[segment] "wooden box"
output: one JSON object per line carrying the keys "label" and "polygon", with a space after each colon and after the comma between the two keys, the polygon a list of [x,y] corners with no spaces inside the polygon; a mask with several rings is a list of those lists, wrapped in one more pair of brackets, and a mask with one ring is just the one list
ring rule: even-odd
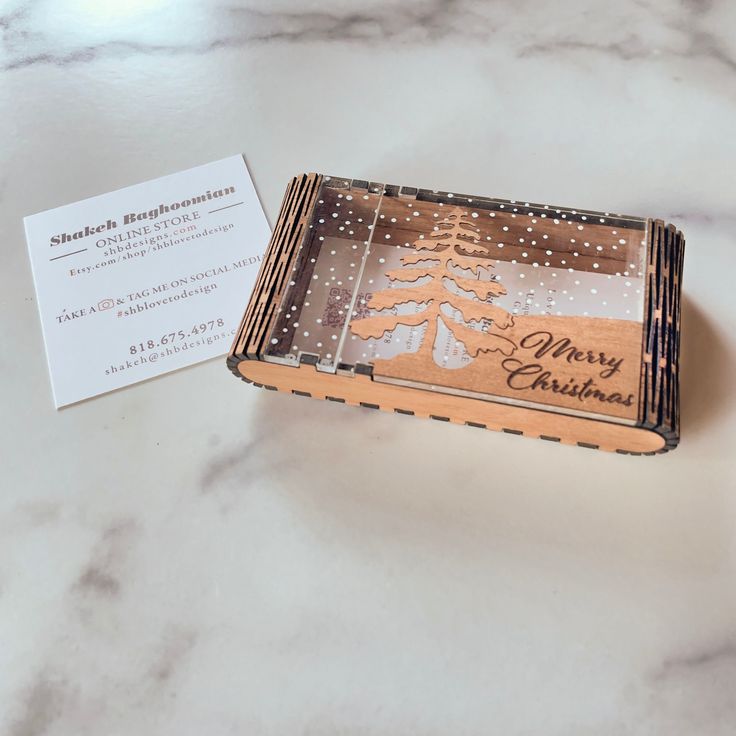
{"label": "wooden box", "polygon": [[659,220],[404,187],[306,173],[290,180],[264,262],[227,361],[232,373],[257,386],[322,399],[629,454],[656,454],[676,447],[679,437],[678,363],[680,326],[680,289],[684,242],[681,232]]}

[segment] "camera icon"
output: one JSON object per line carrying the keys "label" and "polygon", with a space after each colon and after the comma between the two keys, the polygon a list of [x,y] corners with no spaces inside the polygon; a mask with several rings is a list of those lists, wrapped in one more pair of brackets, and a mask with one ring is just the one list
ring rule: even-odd
{"label": "camera icon", "polygon": [[101,311],[110,309],[114,307],[114,300],[110,298],[106,298],[99,301],[98,306],[98,310]]}

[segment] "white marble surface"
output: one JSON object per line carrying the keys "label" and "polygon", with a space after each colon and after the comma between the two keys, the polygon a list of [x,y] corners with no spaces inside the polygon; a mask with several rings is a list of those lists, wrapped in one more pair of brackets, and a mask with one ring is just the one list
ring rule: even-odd
{"label": "white marble surface", "polygon": [[[727,0],[584,2],[421,0],[387,2],[8,0],[0,5],[0,389],[2,472],[0,503],[0,733],[15,736],[263,734],[428,734],[729,736],[736,732],[736,613],[735,320],[736,6]],[[629,458],[261,392],[234,381],[221,359],[60,411],[53,411],[21,216],[235,153],[244,151],[271,222],[288,177],[303,170],[664,217],[686,232],[682,445],[665,457]]]}

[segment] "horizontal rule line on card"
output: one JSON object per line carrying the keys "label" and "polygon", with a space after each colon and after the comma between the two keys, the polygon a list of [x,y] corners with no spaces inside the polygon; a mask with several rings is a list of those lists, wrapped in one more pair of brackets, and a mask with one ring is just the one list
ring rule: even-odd
{"label": "horizontal rule line on card", "polygon": [[217,209],[210,211],[209,210],[209,214],[228,209],[232,207],[238,206],[244,204],[244,202],[239,202],[234,204]]}
{"label": "horizontal rule line on card", "polygon": [[48,260],[52,261],[55,260],[69,256],[83,252],[87,250],[87,248],[84,248],[79,250],[68,253],[54,257]]}

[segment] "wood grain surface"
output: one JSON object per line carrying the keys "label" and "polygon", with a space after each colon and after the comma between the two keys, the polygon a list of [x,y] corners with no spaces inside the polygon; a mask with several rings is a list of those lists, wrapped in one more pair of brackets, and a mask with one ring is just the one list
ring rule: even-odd
{"label": "wood grain surface", "polygon": [[655,432],[643,428],[480,400],[378,382],[369,376],[357,375],[351,377],[320,372],[313,366],[303,365],[297,368],[264,362],[246,360],[238,363],[234,373],[259,387],[403,414],[411,414],[422,417],[553,441],[626,454],[655,454],[664,448],[664,439]]}

